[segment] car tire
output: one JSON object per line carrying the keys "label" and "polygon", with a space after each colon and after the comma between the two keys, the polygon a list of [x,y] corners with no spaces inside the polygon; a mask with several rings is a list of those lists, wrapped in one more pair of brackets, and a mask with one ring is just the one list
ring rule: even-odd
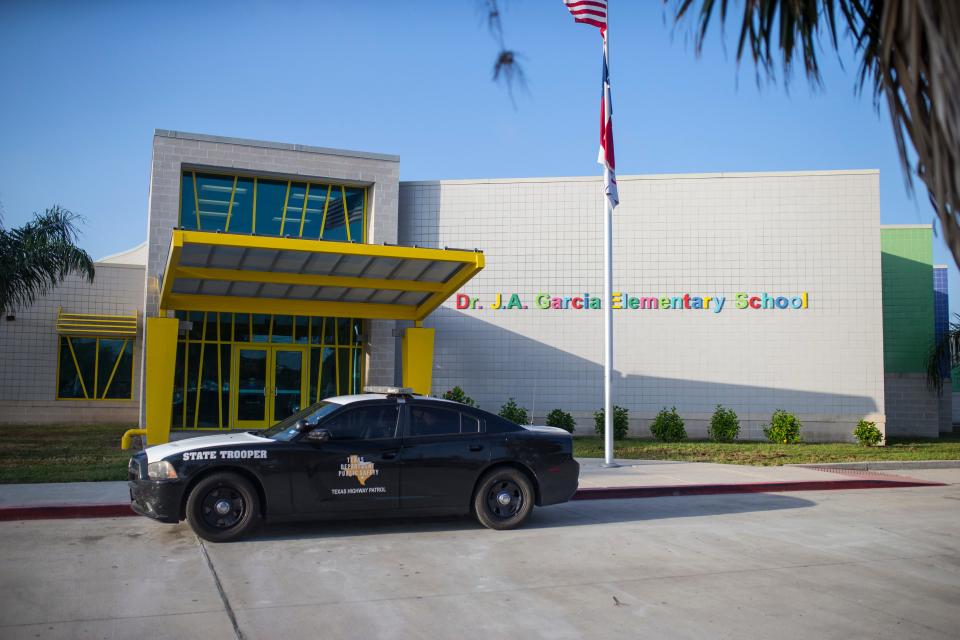
{"label": "car tire", "polygon": [[215,473],[200,480],[192,489],[187,499],[186,508],[186,518],[191,528],[199,537],[212,542],[227,542],[236,540],[248,534],[258,523],[260,510],[259,495],[249,480],[235,473],[222,472]]}
{"label": "car tire", "polygon": [[512,529],[521,526],[529,517],[534,505],[535,496],[532,484],[526,474],[515,468],[503,467],[489,472],[483,476],[478,485],[472,501],[473,511],[478,521],[487,528],[498,530]]}

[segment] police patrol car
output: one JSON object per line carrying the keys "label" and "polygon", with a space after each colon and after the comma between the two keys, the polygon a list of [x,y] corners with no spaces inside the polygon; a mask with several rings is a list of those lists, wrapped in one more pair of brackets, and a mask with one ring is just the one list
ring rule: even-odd
{"label": "police patrol car", "polygon": [[572,458],[572,438],[566,431],[550,427],[520,426],[485,411],[454,402],[414,395],[406,388],[372,388],[359,395],[333,397],[317,403],[266,430],[193,438],[147,448],[132,457],[129,466],[129,485],[133,511],[162,522],[175,523],[185,519],[199,536],[210,541],[232,541],[249,532],[261,520],[274,521],[421,514],[473,513],[482,525],[495,529],[511,529],[524,523],[534,507],[567,502],[578,488],[579,464]]}

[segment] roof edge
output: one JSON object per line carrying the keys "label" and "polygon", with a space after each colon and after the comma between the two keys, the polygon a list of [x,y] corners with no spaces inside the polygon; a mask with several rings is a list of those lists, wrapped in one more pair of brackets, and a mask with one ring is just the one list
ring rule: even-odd
{"label": "roof edge", "polygon": [[401,161],[399,155],[340,149],[298,144],[285,143],[233,137],[160,129],[154,129],[154,137],[160,137],[243,146],[274,149],[348,157],[395,162]]}
{"label": "roof edge", "polygon": [[[617,175],[617,182],[632,181],[690,179],[745,178],[769,177],[833,176],[838,175],[879,175],[879,169],[849,169],[845,170],[815,170],[760,172],[721,172]],[[595,176],[537,177],[529,178],[463,179],[407,181],[401,180],[399,185],[486,184],[525,183],[586,182],[598,182],[603,179],[601,175]]]}

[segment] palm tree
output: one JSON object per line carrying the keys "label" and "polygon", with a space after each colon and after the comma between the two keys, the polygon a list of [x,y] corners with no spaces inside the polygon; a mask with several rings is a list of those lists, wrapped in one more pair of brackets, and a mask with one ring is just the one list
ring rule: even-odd
{"label": "palm tree", "polygon": [[[841,37],[851,40],[860,59],[858,89],[869,86],[876,105],[886,101],[907,185],[911,188],[914,174],[923,181],[955,261],[960,265],[960,42],[960,0],[742,0],[736,4],[727,0],[662,0],[671,7],[675,24],[694,17],[696,50],[699,55],[709,27],[717,17],[722,25],[731,20],[739,24],[737,62],[749,53],[759,73],[773,79],[779,66],[788,80],[794,60],[800,58],[809,82],[821,84],[818,50],[826,39],[828,47],[838,50]],[[517,54],[504,47],[498,0],[482,0],[490,29],[500,46],[494,76],[509,83],[523,74],[508,70],[517,64]]]}
{"label": "palm tree", "polygon": [[78,234],[77,225],[82,219],[77,215],[57,205],[40,214],[35,214],[33,219],[20,227],[8,230],[3,228],[0,218],[0,313],[11,310],[15,306],[26,306],[58,284],[70,273],[85,275],[88,281],[92,281],[95,274],[93,261],[87,253],[75,245]]}
{"label": "palm tree", "polygon": [[960,365],[960,314],[955,314],[947,332],[931,347],[927,360],[926,378],[928,386],[939,394],[942,390],[944,378],[950,377],[950,372]]}

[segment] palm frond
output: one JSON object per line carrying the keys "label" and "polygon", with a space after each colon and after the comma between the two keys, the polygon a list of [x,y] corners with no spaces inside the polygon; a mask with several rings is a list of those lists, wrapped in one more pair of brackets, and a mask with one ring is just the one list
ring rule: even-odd
{"label": "palm frond", "polygon": [[[744,0],[737,47],[737,61],[741,60],[747,50],[758,69],[770,77],[775,76],[779,61],[784,71],[784,81],[788,83],[796,57],[802,60],[805,73],[810,81],[819,84],[821,79],[817,50],[822,31],[828,35],[833,46],[837,46],[837,24],[833,0]],[[675,0],[674,18],[677,23],[690,14],[697,12],[695,42],[697,54],[701,53],[715,10],[719,10],[720,23],[726,23],[729,11],[729,0],[699,0],[699,11],[693,11],[697,0]]]}
{"label": "palm frond", "polygon": [[478,7],[484,16],[488,31],[498,45],[498,51],[493,70],[493,81],[502,82],[506,88],[512,104],[516,107],[515,89],[525,90],[527,86],[526,77],[519,59],[521,55],[517,52],[506,47],[500,6],[500,0],[479,0]]}
{"label": "palm frond", "polygon": [[954,319],[950,324],[948,332],[933,344],[927,357],[926,378],[928,387],[938,393],[942,392],[943,382],[945,378],[950,376],[950,372],[960,364],[960,314],[955,314]]}
{"label": "palm frond", "polygon": [[[954,0],[885,0],[865,3],[868,7],[856,28],[852,27],[862,57],[861,84],[872,83],[875,100],[885,99],[891,118],[899,154],[907,184],[911,187],[914,173],[927,187],[929,199],[939,219],[944,238],[956,262],[960,264],[960,94],[960,4]],[[909,146],[917,153],[915,167],[911,162]]]}
{"label": "palm frond", "polygon": [[[886,101],[907,186],[911,188],[914,174],[922,180],[956,264],[960,265],[960,42],[960,3],[956,0],[743,0],[737,58],[739,62],[748,50],[759,71],[772,76],[778,67],[783,68],[787,82],[794,59],[801,58],[808,79],[818,85],[821,81],[817,50],[823,35],[828,34],[831,47],[838,49],[838,25],[842,23],[860,55],[859,87],[871,86],[876,105]],[[696,49],[700,53],[710,24],[717,11],[722,24],[729,20],[729,0],[664,0],[665,4],[673,4],[675,23],[696,12]],[[911,146],[917,157],[915,166],[911,158]]]}
{"label": "palm frond", "polygon": [[75,244],[78,236],[78,226],[82,219],[79,215],[55,205],[43,214],[34,214],[34,219],[20,227],[8,230],[0,228],[0,311],[7,311],[16,306],[25,306],[33,303],[37,296],[45,294],[71,273],[79,273],[91,282],[96,274],[92,258]]}

